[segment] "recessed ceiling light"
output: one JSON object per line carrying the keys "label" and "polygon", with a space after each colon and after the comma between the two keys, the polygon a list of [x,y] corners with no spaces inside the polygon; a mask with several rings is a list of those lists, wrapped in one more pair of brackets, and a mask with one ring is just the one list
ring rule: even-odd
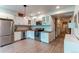
{"label": "recessed ceiling light", "polygon": [[56,9],[59,9],[60,7],[61,6],[56,6]]}
{"label": "recessed ceiling light", "polygon": [[33,16],[32,12],[30,15],[31,16]]}
{"label": "recessed ceiling light", "polygon": [[32,19],[36,19],[38,17],[35,16],[33,17],[32,18]]}
{"label": "recessed ceiling light", "polygon": [[38,12],[39,15],[41,12]]}

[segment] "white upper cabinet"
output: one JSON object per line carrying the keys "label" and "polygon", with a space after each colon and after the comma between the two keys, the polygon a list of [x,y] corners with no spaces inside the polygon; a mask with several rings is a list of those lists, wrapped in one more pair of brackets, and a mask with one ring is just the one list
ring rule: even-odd
{"label": "white upper cabinet", "polygon": [[51,20],[52,20],[51,16],[46,16],[42,17],[42,24],[45,25],[51,25]]}
{"label": "white upper cabinet", "polygon": [[36,19],[32,19],[31,21],[31,25],[36,25]]}
{"label": "white upper cabinet", "polygon": [[46,18],[44,17],[42,17],[42,25],[46,25]]}
{"label": "white upper cabinet", "polygon": [[31,21],[31,25],[36,25],[37,20],[38,21],[42,21],[42,25],[51,25],[52,19],[50,15],[49,16],[45,16],[41,17],[40,16],[36,18],[33,18]]}

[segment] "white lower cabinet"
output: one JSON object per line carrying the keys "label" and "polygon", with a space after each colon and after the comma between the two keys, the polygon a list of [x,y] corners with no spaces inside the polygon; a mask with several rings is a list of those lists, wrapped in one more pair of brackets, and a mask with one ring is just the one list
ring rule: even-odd
{"label": "white lower cabinet", "polygon": [[34,39],[34,31],[27,31],[26,34],[26,38]]}
{"label": "white lower cabinet", "polygon": [[22,38],[22,32],[14,32],[14,39],[15,41],[23,39]]}
{"label": "white lower cabinet", "polygon": [[41,41],[47,43],[49,43],[49,34],[44,32],[41,32]]}

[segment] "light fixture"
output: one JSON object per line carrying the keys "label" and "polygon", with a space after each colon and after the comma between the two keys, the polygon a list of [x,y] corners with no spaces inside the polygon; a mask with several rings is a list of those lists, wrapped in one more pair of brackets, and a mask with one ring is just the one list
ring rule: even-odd
{"label": "light fixture", "polygon": [[34,16],[33,12],[32,14],[31,12],[30,16]]}
{"label": "light fixture", "polygon": [[24,16],[26,16],[26,9],[27,5],[23,5],[24,7]]}
{"label": "light fixture", "polygon": [[23,5],[24,9],[24,18],[25,20],[29,19],[26,13],[26,9],[27,5]]}
{"label": "light fixture", "polygon": [[38,17],[34,16],[33,15],[32,19],[36,19]]}
{"label": "light fixture", "polygon": [[39,15],[41,12],[38,12]]}
{"label": "light fixture", "polygon": [[56,9],[59,9],[60,7],[61,6],[56,6]]}

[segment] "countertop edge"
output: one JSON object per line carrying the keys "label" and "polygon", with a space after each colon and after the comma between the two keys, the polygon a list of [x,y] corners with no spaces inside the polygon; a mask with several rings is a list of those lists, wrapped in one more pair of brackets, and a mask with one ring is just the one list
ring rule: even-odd
{"label": "countertop edge", "polygon": [[[14,32],[21,32],[32,31],[37,31],[35,30],[17,30]],[[54,31],[38,31],[41,32],[43,32],[50,33]]]}

